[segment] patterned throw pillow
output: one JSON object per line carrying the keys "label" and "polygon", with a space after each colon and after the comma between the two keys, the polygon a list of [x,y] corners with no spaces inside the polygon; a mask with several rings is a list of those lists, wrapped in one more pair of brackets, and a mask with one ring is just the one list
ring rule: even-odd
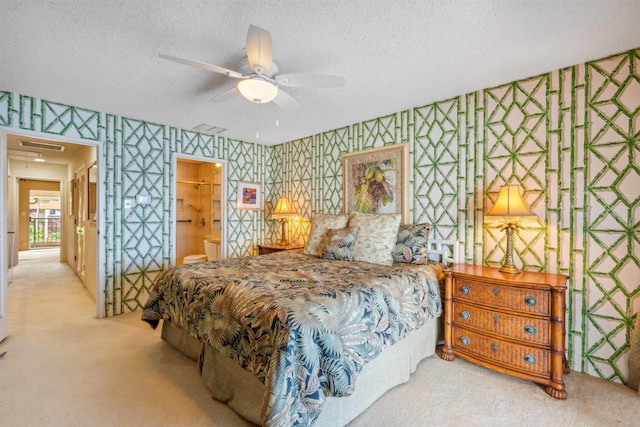
{"label": "patterned throw pillow", "polygon": [[401,263],[426,264],[428,260],[428,240],[430,229],[430,223],[424,223],[422,224],[414,224],[400,225],[397,235],[395,247],[392,253],[393,262]]}
{"label": "patterned throw pillow", "polygon": [[349,227],[358,227],[359,229],[355,244],[354,255],[354,260],[384,265],[392,265],[393,261],[391,253],[394,248],[399,227],[401,220],[401,214],[372,214],[352,213],[349,222]]}
{"label": "patterned throw pillow", "polygon": [[349,227],[351,228],[335,229],[331,229],[326,232],[326,244],[323,250],[322,258],[334,260],[354,261],[354,249],[358,231],[358,227]]}
{"label": "patterned throw pillow", "polygon": [[340,229],[346,227],[349,219],[348,215],[334,214],[316,214],[313,218],[309,237],[304,249],[304,254],[320,257],[322,256],[323,250],[325,244],[324,240],[326,237],[326,231],[330,229]]}

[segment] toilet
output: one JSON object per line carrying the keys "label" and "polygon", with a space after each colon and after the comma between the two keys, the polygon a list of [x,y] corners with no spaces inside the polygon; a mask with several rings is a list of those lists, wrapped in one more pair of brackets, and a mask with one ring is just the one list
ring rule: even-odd
{"label": "toilet", "polygon": [[205,254],[198,254],[185,256],[183,260],[183,264],[191,264],[208,261],[220,259],[220,231],[215,231],[210,235],[206,235],[203,243],[205,251]]}
{"label": "toilet", "polygon": [[213,234],[205,236],[204,245],[206,256],[208,261],[220,259],[220,232],[218,231]]}

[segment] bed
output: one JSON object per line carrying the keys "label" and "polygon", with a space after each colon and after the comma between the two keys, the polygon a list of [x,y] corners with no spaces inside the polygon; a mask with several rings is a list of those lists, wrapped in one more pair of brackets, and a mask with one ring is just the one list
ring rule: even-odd
{"label": "bed", "polygon": [[[266,255],[178,266],[167,270],[158,278],[141,317],[156,328],[162,319],[162,338],[188,357],[198,361],[202,377],[215,399],[225,403],[250,422],[267,426],[314,425],[344,425],[363,411],[387,390],[407,380],[421,359],[434,354],[442,305],[440,298],[443,264],[434,260],[425,263],[397,262],[387,265],[335,257],[320,257],[307,251],[284,251]],[[454,242],[430,241],[429,257],[451,262],[457,251]]]}

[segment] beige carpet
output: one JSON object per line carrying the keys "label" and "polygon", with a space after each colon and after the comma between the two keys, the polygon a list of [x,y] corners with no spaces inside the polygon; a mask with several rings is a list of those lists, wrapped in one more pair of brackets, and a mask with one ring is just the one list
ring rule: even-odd
{"label": "beige carpet", "polygon": [[[0,344],[0,353],[7,352],[0,360],[0,426],[245,426],[250,425],[224,405],[212,400],[198,375],[195,363],[187,359],[159,339],[159,331],[153,330],[134,313],[101,320],[95,319],[95,307],[88,293],[68,266],[58,263],[56,251],[21,252],[21,263],[13,271],[13,281],[9,287],[9,337]],[[458,359],[450,363],[434,357],[422,362],[410,382],[389,392],[353,422],[351,426],[430,426],[551,426],[640,426],[640,395],[625,386],[574,372],[565,377],[569,398],[565,402],[551,399],[540,386],[493,372]]]}

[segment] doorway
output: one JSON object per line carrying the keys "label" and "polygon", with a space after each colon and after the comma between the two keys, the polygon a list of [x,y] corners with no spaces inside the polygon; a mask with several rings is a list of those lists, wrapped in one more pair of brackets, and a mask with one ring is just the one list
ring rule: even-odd
{"label": "doorway", "polygon": [[[29,250],[49,251],[48,257],[57,257],[59,265],[67,264],[81,280],[84,287],[94,299],[97,317],[104,317],[104,292],[99,291],[104,282],[99,260],[104,252],[104,244],[98,241],[96,215],[94,210],[92,226],[87,226],[89,219],[89,176],[92,172],[97,182],[93,192],[97,207],[103,203],[99,194],[102,180],[98,179],[98,161],[102,149],[98,142],[92,143],[53,140],[32,132],[4,134],[6,144],[0,152],[7,166],[5,170],[8,177],[6,191],[6,217],[3,222],[8,234],[15,236],[15,248],[9,255],[8,267],[16,267],[24,259],[30,259]],[[58,196],[59,206],[55,209],[45,203],[53,197],[54,186]],[[54,215],[58,217],[58,230],[52,229]],[[36,228],[41,222],[50,228]],[[25,193],[22,187],[33,187]],[[43,188],[43,182],[53,188]],[[0,285],[6,289],[7,281]],[[81,229],[76,228],[79,220]],[[52,267],[52,273],[58,270]],[[23,198],[27,204],[25,208]]]}
{"label": "doorway", "polygon": [[195,158],[176,158],[175,201],[175,264],[181,264],[209,260],[223,259],[223,246],[224,216],[223,191],[225,179],[224,163],[220,161],[214,161]]}
{"label": "doorway", "polygon": [[46,248],[59,249],[62,241],[60,181],[34,180],[20,178],[18,182],[18,210],[19,214],[18,225],[18,251],[36,250]]}

